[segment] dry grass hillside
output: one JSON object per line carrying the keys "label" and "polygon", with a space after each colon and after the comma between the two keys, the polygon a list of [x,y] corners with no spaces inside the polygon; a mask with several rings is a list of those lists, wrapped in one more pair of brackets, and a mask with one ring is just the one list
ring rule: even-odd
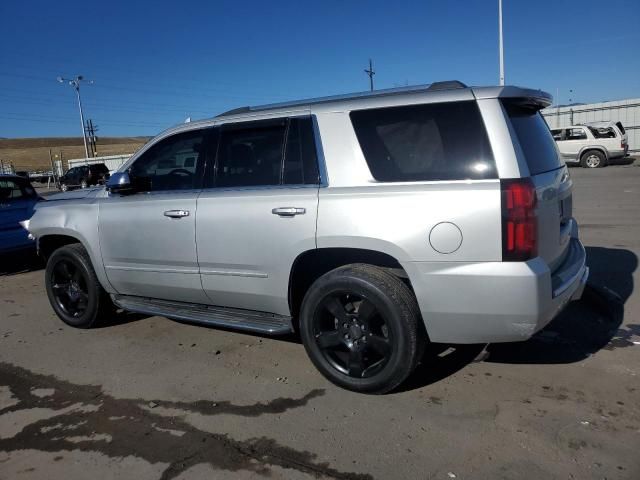
{"label": "dry grass hillside", "polygon": [[[0,158],[4,164],[13,164],[16,170],[46,170],[50,169],[49,150],[51,150],[54,159],[62,157],[66,169],[66,159],[84,158],[85,154],[82,138],[77,137],[59,138],[30,138],[0,139]],[[107,137],[97,139],[98,156],[125,154],[134,153],[147,141],[149,137]]]}

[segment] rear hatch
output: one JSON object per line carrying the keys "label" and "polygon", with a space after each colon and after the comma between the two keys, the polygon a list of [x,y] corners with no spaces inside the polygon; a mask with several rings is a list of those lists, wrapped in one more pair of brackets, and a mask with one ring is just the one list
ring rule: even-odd
{"label": "rear hatch", "polygon": [[573,185],[566,166],[560,157],[556,144],[546,123],[538,111],[540,106],[514,99],[509,99],[503,101],[529,170],[536,192],[537,242],[537,255],[545,260],[552,272],[561,264],[567,254],[573,225],[575,221],[572,216],[572,189]]}

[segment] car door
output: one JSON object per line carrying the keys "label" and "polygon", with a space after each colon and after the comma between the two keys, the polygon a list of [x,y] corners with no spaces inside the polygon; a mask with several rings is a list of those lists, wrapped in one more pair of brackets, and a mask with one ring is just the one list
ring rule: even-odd
{"label": "car door", "polygon": [[61,180],[68,185],[73,185],[75,181],[76,174],[78,170],[78,167],[72,167],[66,172]]}
{"label": "car door", "polygon": [[299,254],[316,247],[315,239],[319,181],[318,167],[311,117],[255,121],[221,126],[215,166],[208,178],[209,183],[198,199],[196,237],[202,285],[211,303],[215,305],[289,315],[288,289],[291,266]]}
{"label": "car door", "polygon": [[12,178],[0,178],[0,252],[19,248],[34,244],[28,237],[28,232],[20,226],[19,222],[30,218],[33,213],[33,207],[37,200],[37,195],[34,189],[27,183],[18,179]]}
{"label": "car door", "polygon": [[565,140],[558,144],[562,144],[560,151],[563,157],[578,159],[578,154],[584,146],[588,144],[588,136],[585,128],[581,127],[574,127],[566,129]]}
{"label": "car door", "polygon": [[[100,201],[99,214],[100,246],[106,273],[110,283],[120,294],[196,303],[207,303],[207,298],[203,291],[198,270],[195,239],[196,199],[201,190],[203,173],[207,157],[207,144],[211,129],[198,129],[168,136],[151,146],[138,157],[128,169],[133,187],[133,193],[124,195],[111,193]],[[195,159],[190,167],[185,167],[181,160],[186,157]]]}

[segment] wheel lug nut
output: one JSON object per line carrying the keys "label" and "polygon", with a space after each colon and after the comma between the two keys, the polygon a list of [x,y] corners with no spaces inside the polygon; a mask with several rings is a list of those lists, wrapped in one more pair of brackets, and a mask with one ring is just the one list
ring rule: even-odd
{"label": "wheel lug nut", "polygon": [[343,328],[347,328],[347,323],[343,323]]}

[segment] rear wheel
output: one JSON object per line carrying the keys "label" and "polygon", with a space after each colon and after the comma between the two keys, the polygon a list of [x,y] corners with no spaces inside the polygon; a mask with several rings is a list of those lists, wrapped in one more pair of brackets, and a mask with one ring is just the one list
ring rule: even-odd
{"label": "rear wheel", "polygon": [[100,321],[114,312],[115,308],[108,295],[99,283],[87,252],[81,244],[70,244],[55,250],[48,260],[45,275],[45,279],[47,294],[53,309],[60,319],[69,325],[79,328],[90,328],[98,325]]}
{"label": "rear wheel", "polygon": [[595,150],[591,150],[584,153],[581,158],[581,166],[585,168],[600,168],[605,166],[606,160],[605,156],[599,151]]}
{"label": "rear wheel", "polygon": [[303,301],[300,318],[300,329],[303,342],[310,359],[322,374],[335,384],[350,390],[369,393],[385,393],[399,386],[414,369],[420,359],[426,340],[416,300],[410,289],[398,278],[377,267],[364,264],[353,264],[338,268],[320,277],[310,288]]}

